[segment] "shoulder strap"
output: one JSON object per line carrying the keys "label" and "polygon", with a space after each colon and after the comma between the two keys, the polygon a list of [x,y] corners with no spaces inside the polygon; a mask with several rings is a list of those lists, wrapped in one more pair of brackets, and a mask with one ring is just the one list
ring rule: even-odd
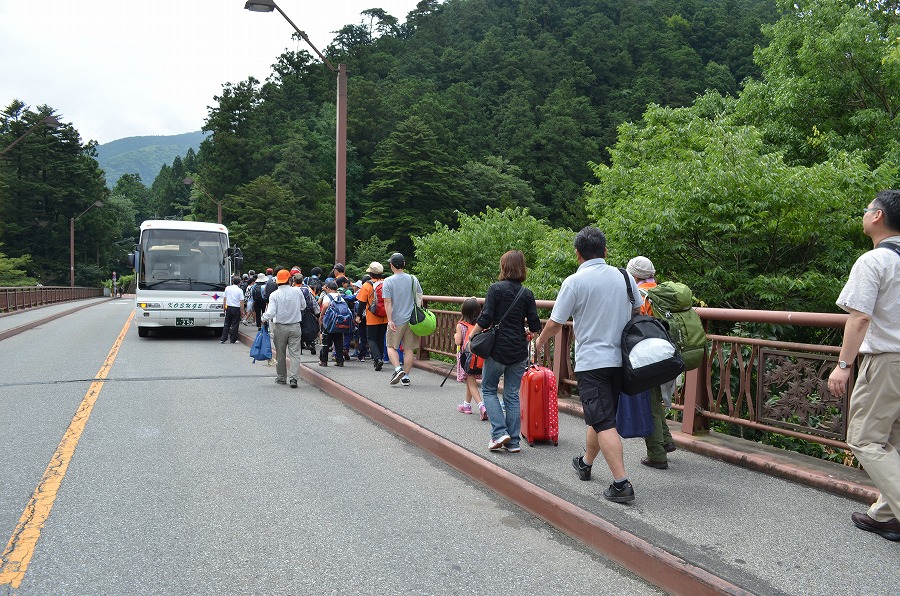
{"label": "shoulder strap", "polygon": [[876,248],[884,248],[890,250],[894,252],[900,257],[900,245],[890,242],[883,241],[876,246]]}
{"label": "shoulder strap", "polygon": [[631,286],[629,275],[626,270],[622,268],[618,268],[622,274],[625,280],[626,287],[628,294],[630,302],[633,308],[637,308],[635,300]]}
{"label": "shoulder strap", "polygon": [[505,313],[501,319],[494,324],[499,326],[509,313],[517,302],[520,296],[521,296],[525,289],[524,285],[522,285],[519,291]]}

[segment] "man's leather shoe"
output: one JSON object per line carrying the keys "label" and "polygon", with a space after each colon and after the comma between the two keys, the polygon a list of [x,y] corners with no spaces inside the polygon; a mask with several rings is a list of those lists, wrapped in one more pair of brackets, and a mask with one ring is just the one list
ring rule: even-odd
{"label": "man's leather shoe", "polygon": [[870,517],[865,513],[856,512],[851,515],[852,522],[860,529],[876,533],[885,538],[892,541],[900,541],[900,520],[895,518],[886,522],[879,522]]}
{"label": "man's leather shoe", "polygon": [[645,457],[640,460],[640,464],[650,467],[658,469],[667,469],[668,465],[667,461],[655,461]]}
{"label": "man's leather shoe", "polygon": [[676,451],[677,449],[676,445],[672,442],[668,443],[664,443],[664,449],[666,453],[670,453]]}

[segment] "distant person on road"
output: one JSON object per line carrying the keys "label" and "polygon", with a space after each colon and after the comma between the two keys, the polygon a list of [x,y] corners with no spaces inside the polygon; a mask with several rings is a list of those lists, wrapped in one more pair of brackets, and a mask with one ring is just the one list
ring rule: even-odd
{"label": "distant person on road", "polygon": [[[522,285],[527,275],[526,261],[523,252],[512,249],[501,255],[499,279],[488,288],[483,308],[470,332],[473,335],[498,324],[491,355],[484,359],[481,393],[491,426],[488,450],[493,451],[505,450],[510,453],[520,453],[520,392],[521,380],[528,364],[528,337],[525,331],[526,325],[531,332],[540,331],[541,325],[533,293]],[[501,375],[504,379],[503,402],[501,406],[497,392]]]}
{"label": "distant person on road", "polygon": [[244,305],[244,294],[240,287],[241,278],[237,276],[233,276],[230,285],[226,287],[224,298],[225,314],[224,324],[220,343],[224,344],[228,340],[232,344],[236,343],[242,313]]}
{"label": "distant person on road", "polygon": [[[406,263],[405,258],[401,253],[395,253],[388,259],[393,275],[384,281],[383,292],[387,322],[386,342],[389,359],[395,370],[390,380],[391,386],[399,383],[406,387],[410,386],[409,374],[413,363],[413,351],[420,346],[420,338],[412,332],[409,323],[415,304],[423,292],[418,280],[405,272]],[[403,344],[404,359],[401,367],[398,349]]]}
{"label": "distant person on road", "polygon": [[480,396],[478,381],[482,376],[479,372],[471,374],[467,372],[461,359],[461,351],[467,342],[482,310],[477,298],[472,297],[466,299],[461,306],[461,316],[456,326],[454,337],[454,341],[457,348],[456,352],[457,366],[457,381],[465,383],[466,389],[464,400],[457,408],[460,413],[473,414],[472,403],[474,401],[477,406],[481,420],[487,420],[488,416],[485,406]]}
{"label": "distant person on road", "polygon": [[837,367],[831,373],[828,383],[829,390],[836,396],[845,395],[855,360],[862,355],[849,405],[847,433],[847,443],[881,493],[866,513],[855,512],[851,516],[853,523],[861,529],[876,533],[889,540],[900,541],[900,414],[900,318],[897,307],[900,303],[900,190],[882,190],[862,212],[863,232],[872,239],[874,248],[857,259],[835,304],[849,313]]}
{"label": "distant person on road", "polygon": [[[654,425],[653,433],[645,439],[647,456],[640,460],[642,465],[659,469],[668,469],[668,463],[667,454],[677,450],[666,422],[666,408],[663,401],[663,391],[670,392],[674,382],[665,385],[652,388],[650,392],[650,404]],[[644,300],[640,309],[641,314],[652,315],[652,307],[645,290],[656,287],[655,268],[651,260],[643,256],[631,258],[625,269],[635,280]]]}
{"label": "distant person on road", "polygon": [[[274,322],[274,346],[276,354],[276,383],[285,385],[288,381],[293,389],[298,386],[299,371],[301,366],[300,357],[302,353],[302,313],[306,306],[304,295],[299,286],[289,286],[290,276],[288,269],[281,269],[276,276],[277,290],[269,297],[267,309],[262,316],[263,323]],[[287,363],[288,358],[291,363],[289,380]]]}
{"label": "distant person on road", "polygon": [[622,441],[616,429],[616,414],[623,381],[621,343],[624,326],[638,308],[633,309],[625,283],[631,283],[633,296],[640,293],[633,279],[626,280],[619,270],[606,264],[606,238],[600,229],[589,226],[580,230],[573,241],[579,266],[576,272],[564,280],[549,319],[535,346],[538,352],[551,336],[556,335],[569,318],[573,319],[575,341],[575,369],[578,389],[587,426],[585,455],[573,457],[572,464],[581,480],[589,481],[595,458],[602,453],[613,476],[613,483],[602,494],[607,500],[622,503],[634,500],[635,494],[624,467]]}

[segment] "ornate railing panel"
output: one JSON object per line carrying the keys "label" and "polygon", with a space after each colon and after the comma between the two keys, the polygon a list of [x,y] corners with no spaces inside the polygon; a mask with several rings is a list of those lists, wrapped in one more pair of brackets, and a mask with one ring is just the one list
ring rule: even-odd
{"label": "ornate railing panel", "polygon": [[[713,419],[743,427],[795,437],[845,450],[847,398],[839,398],[828,392],[827,379],[837,360],[839,346],[800,344],[724,335],[708,335],[709,347],[708,355],[699,369],[687,372],[673,399],[673,407],[683,412],[682,431],[689,433],[705,432]],[[843,328],[847,315],[836,314],[697,308],[703,322],[724,321]],[[556,337],[551,340],[549,350],[541,356],[542,363],[555,371],[561,394],[569,394],[576,386],[572,356],[574,342],[571,323],[567,323]],[[424,340],[421,358],[428,358],[430,353],[441,354],[451,358],[456,354],[453,339],[454,327],[459,315],[452,308],[435,310],[438,322],[437,332]],[[427,296],[426,301],[432,306],[437,304],[456,305],[463,303],[463,297]],[[553,301],[538,301],[538,308],[552,309]]]}

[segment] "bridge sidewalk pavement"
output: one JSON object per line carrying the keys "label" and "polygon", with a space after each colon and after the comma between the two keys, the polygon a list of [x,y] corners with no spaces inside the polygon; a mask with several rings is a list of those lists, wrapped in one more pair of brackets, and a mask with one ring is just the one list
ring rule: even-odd
{"label": "bridge sidewalk pavement", "polygon": [[[638,498],[623,506],[603,500],[602,492],[612,480],[604,463],[598,460],[589,483],[577,479],[570,460],[583,452],[585,425],[578,415],[561,415],[559,445],[522,443],[522,453],[488,452],[489,423],[456,411],[465,391],[453,376],[440,386],[449,364],[413,369],[410,387],[390,386],[390,365],[375,373],[371,362],[350,361],[343,367],[318,367],[316,356],[304,353],[304,378],[454,467],[653,582],[675,592],[697,591],[736,593],[775,594],[850,594],[897,593],[898,544],[854,528],[849,514],[866,509],[864,502],[875,492],[864,473],[811,458],[746,446],[738,448],[722,436],[699,441],[672,429],[680,449],[671,454],[668,471],[642,467],[638,461],[646,454],[642,439],[624,439],[625,464]],[[348,444],[363,450],[366,445],[357,438],[348,437]],[[778,476],[812,479],[813,487]],[[696,584],[679,580],[679,574],[695,575]],[[244,326],[241,340],[249,345],[253,338]],[[560,411],[576,414],[579,408],[568,405]],[[454,507],[453,495],[447,495],[447,507]]]}

